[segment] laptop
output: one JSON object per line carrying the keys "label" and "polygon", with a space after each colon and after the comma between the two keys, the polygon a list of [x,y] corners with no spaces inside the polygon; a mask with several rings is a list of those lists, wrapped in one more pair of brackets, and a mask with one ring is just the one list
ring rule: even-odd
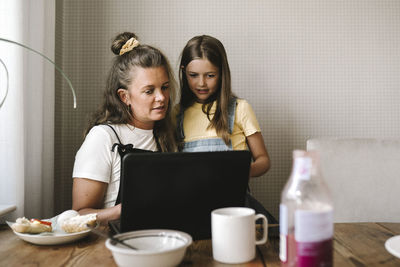
{"label": "laptop", "polygon": [[223,151],[219,152],[192,152],[170,153],[129,153],[122,158],[121,172],[122,186],[121,199],[122,207],[119,232],[147,229],[169,229],[182,231],[190,234],[194,240],[211,239],[211,211],[221,207],[244,206],[244,202],[248,184],[251,155],[249,151]]}

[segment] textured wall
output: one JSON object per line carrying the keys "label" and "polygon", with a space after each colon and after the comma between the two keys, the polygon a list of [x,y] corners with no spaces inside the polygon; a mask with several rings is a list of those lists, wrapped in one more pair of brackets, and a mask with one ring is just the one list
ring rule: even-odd
{"label": "textured wall", "polygon": [[78,99],[78,109],[72,110],[72,97],[65,85],[59,79],[57,96],[56,147],[56,191],[62,203],[59,209],[68,208],[71,200],[71,175],[74,156],[82,141],[82,134],[88,112],[93,111],[99,102],[112,55],[109,46],[116,33],[127,30],[138,34],[142,42],[156,46],[164,50],[176,71],[179,54],[188,39],[199,34],[213,35],[222,41],[227,51],[232,74],[234,92],[251,103],[257,115],[272,162],[272,168],[265,176],[252,180],[251,185],[254,194],[277,216],[281,190],[291,170],[291,150],[305,148],[307,138],[325,136],[350,137],[395,137],[399,135],[400,125],[400,0],[357,0],[337,1],[319,0],[297,1],[268,0],[262,1],[250,0],[190,1],[186,0],[154,1],[69,0],[57,2],[57,29],[63,33],[57,33],[56,54],[59,62],[70,77],[76,88]]}

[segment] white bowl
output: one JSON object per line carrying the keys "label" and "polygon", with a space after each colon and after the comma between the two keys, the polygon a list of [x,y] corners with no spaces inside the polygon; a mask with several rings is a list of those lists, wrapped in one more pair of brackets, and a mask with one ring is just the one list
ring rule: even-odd
{"label": "white bowl", "polygon": [[137,231],[128,232],[116,235],[114,237],[124,241],[126,243],[138,249],[136,250],[130,249],[107,238],[105,245],[111,251],[117,265],[121,267],[126,266],[158,267],[163,266],[167,267],[172,266],[177,266],[183,259],[187,248],[192,242],[192,237],[188,234],[183,232],[172,230],[143,230]]}

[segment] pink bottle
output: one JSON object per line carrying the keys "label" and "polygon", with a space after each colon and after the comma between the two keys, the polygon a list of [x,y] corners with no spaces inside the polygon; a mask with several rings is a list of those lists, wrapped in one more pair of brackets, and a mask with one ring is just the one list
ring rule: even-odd
{"label": "pink bottle", "polygon": [[333,202],[328,188],[324,182],[320,171],[318,153],[315,151],[307,151],[295,150],[293,153],[293,165],[291,175],[282,192],[280,208],[280,258],[282,267],[322,267],[333,266]]}

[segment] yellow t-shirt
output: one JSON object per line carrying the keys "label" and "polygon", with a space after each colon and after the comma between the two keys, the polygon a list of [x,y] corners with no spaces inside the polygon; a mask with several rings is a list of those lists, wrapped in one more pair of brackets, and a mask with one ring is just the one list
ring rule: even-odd
{"label": "yellow t-shirt", "polygon": [[[233,132],[230,138],[231,138],[233,150],[247,150],[246,137],[261,131],[253,109],[247,101],[243,99],[237,99]],[[185,137],[184,142],[188,142],[197,140],[214,138],[218,138],[215,129],[207,129],[210,122],[207,117],[207,116],[202,110],[202,104],[196,103],[185,110],[183,126]],[[216,108],[215,102],[214,102],[210,112],[210,118],[211,120]]]}

